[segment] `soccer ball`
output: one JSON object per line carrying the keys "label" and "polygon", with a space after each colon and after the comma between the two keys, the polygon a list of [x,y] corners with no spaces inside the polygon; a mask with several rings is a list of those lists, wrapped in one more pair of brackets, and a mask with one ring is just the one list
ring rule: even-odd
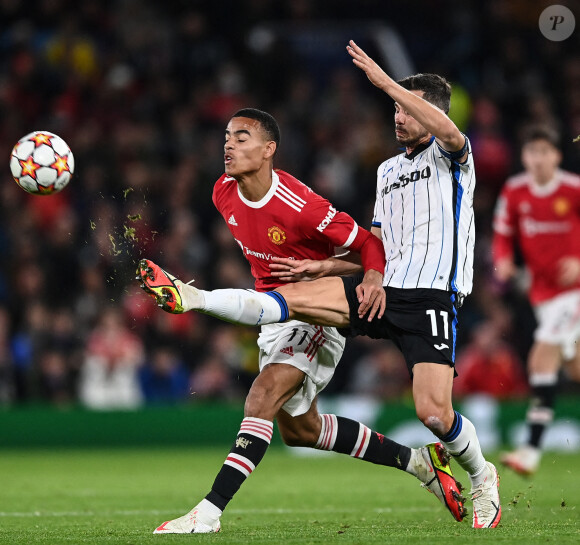
{"label": "soccer ball", "polygon": [[12,150],[10,162],[10,169],[17,184],[29,193],[39,195],[49,195],[60,191],[69,183],[74,171],[74,157],[69,147],[64,140],[55,134],[45,131],[35,131],[21,138]]}

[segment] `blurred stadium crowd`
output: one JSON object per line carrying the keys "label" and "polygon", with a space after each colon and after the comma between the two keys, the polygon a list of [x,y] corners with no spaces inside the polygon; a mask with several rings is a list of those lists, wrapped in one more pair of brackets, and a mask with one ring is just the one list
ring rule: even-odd
{"label": "blurred stadium crowd", "polygon": [[[580,145],[571,142],[580,132],[580,49],[577,31],[565,42],[550,42],[538,32],[538,15],[549,2],[518,0],[444,0],[437,2],[374,1],[242,0],[200,1],[106,0],[97,2],[0,0],[0,155],[6,158],[0,191],[0,406],[39,402],[61,405],[80,403],[90,408],[135,407],[148,403],[176,403],[198,399],[243,399],[257,366],[256,331],[233,327],[200,315],[167,316],[139,290],[134,273],[139,257],[150,257],[175,274],[204,288],[253,286],[248,267],[211,201],[212,186],[223,171],[223,130],[229,118],[238,108],[250,106],[270,111],[279,121],[283,135],[277,163],[366,225],[370,225],[377,165],[398,150],[393,133],[393,104],[353,68],[344,47],[352,36],[388,69],[391,61],[376,38],[386,28],[395,31],[414,71],[442,73],[454,84],[451,116],[472,141],[477,171],[476,212],[477,226],[475,290],[460,313],[459,364],[458,395],[483,388],[500,398],[526,393],[523,362],[534,324],[528,305],[517,288],[495,284],[490,271],[491,216],[497,193],[505,178],[519,168],[517,137],[522,124],[532,121],[554,123],[562,132],[566,168],[580,173]],[[57,133],[70,144],[76,159],[76,176],[62,193],[48,197],[29,196],[11,180],[7,161],[14,142],[29,132],[43,129]],[[409,378],[397,352],[386,342],[351,340],[329,392],[356,392],[393,400],[408,391]],[[491,384],[480,379],[492,372],[504,377]]]}

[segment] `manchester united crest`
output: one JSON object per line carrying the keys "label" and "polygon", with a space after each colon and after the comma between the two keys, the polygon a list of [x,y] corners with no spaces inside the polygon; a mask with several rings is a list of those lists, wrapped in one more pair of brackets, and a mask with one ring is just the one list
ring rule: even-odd
{"label": "manchester united crest", "polygon": [[276,226],[273,226],[268,229],[268,236],[271,241],[276,245],[280,245],[284,243],[286,239],[286,235],[282,229]]}
{"label": "manchester united crest", "polygon": [[558,197],[560,198],[555,199],[553,205],[554,211],[557,215],[561,216],[566,215],[569,211],[571,207],[571,203],[567,199],[563,197]]}

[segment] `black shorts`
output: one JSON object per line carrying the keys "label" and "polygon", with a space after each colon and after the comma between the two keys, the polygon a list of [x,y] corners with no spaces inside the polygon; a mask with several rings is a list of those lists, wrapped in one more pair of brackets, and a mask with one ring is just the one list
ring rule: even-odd
{"label": "black shorts", "polygon": [[350,327],[339,330],[344,336],[364,335],[374,339],[391,339],[404,355],[410,375],[415,364],[421,362],[445,364],[454,367],[455,359],[455,347],[457,331],[457,294],[440,290],[420,288],[414,289],[405,289],[385,287],[386,297],[386,311],[380,320],[375,318],[369,323],[366,317],[359,318],[358,313],[359,304],[355,289],[362,279],[362,275],[351,277],[342,277],[346,296],[350,311]]}

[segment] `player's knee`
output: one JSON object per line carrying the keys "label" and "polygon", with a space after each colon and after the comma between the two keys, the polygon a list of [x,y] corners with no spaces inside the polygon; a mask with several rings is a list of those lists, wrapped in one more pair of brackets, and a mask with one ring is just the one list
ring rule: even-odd
{"label": "player's knee", "polygon": [[416,415],[423,424],[438,437],[445,435],[449,429],[452,423],[448,415],[448,411],[434,405],[428,404],[430,405],[420,406],[416,408]]}
{"label": "player's knee", "polygon": [[249,417],[260,418],[268,420],[272,420],[277,411],[277,409],[272,402],[267,390],[260,387],[252,387],[245,401],[244,412],[245,417]]}

